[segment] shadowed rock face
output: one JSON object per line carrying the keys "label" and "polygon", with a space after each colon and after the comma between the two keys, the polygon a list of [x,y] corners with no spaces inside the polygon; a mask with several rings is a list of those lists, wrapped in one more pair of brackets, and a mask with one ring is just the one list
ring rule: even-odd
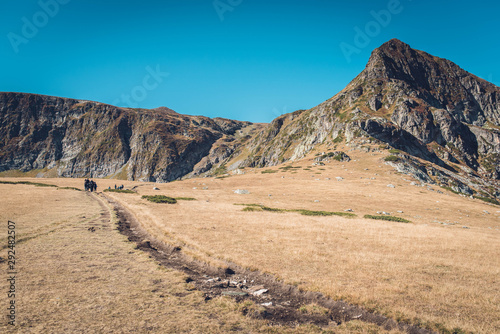
{"label": "shadowed rock face", "polygon": [[244,164],[251,166],[275,165],[280,162],[300,158],[312,150],[319,143],[330,144],[342,141],[351,141],[362,136],[368,136],[431,162],[446,166],[450,163],[461,164],[487,178],[500,179],[500,88],[469,73],[450,61],[414,49],[399,40],[393,39],[374,50],[365,69],[343,90],[332,98],[309,110],[281,116],[267,127],[249,146],[254,150]]}
{"label": "shadowed rock face", "polygon": [[150,110],[140,109],[124,109],[100,103],[22,93],[0,93],[0,171],[15,169],[26,171],[37,169],[55,169],[58,176],[77,177],[101,177],[114,176],[128,179],[165,182],[174,180],[191,172],[196,164],[204,157],[210,154],[218,140],[230,138],[237,130],[251,125],[251,123],[223,119],[180,115],[167,108],[159,108]]}

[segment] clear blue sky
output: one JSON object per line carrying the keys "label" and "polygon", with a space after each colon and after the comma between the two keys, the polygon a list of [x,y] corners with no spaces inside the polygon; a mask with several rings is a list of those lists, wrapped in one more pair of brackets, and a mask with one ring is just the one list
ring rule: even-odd
{"label": "clear blue sky", "polygon": [[[377,1],[290,0],[178,0],[138,1],[54,0],[28,1],[3,1],[0,7],[0,46],[1,64],[0,91],[27,92],[98,101],[106,103],[147,108],[166,106],[180,113],[261,122],[269,122],[281,113],[310,108],[335,95],[364,68],[372,50],[392,38],[397,38],[416,48],[453,61],[466,70],[500,86],[499,2],[495,1],[452,1],[403,0]],[[369,35],[363,40],[357,36],[356,28]],[[341,45],[352,47],[348,57],[342,50]],[[380,14],[379,21],[373,16],[373,12]]]}

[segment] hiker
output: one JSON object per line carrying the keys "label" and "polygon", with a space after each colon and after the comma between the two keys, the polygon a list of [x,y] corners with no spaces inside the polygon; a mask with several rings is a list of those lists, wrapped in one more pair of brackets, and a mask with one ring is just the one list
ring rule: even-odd
{"label": "hiker", "polygon": [[116,183],[114,186],[115,191],[117,188]]}
{"label": "hiker", "polygon": [[87,179],[85,179],[84,184],[85,191],[88,191],[89,189],[89,180]]}

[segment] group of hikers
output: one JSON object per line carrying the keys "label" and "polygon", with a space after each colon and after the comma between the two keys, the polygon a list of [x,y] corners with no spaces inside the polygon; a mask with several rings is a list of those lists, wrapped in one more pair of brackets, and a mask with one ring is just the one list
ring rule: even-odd
{"label": "group of hikers", "polygon": [[93,192],[97,190],[97,184],[93,180],[85,179],[84,183],[85,191],[89,191]]}

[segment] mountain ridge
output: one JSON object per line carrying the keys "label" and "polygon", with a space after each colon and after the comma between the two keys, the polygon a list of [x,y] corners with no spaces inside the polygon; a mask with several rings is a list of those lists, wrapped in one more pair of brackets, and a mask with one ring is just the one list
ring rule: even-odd
{"label": "mountain ridge", "polygon": [[[2,114],[0,133],[4,139],[0,148],[0,171],[15,169],[22,170],[56,168],[59,176],[82,176],[114,177],[151,181],[166,182],[185,177],[203,175],[208,176],[245,167],[265,167],[303,158],[317,149],[329,149],[341,145],[357,150],[366,142],[403,151],[395,158],[398,164],[404,164],[427,174],[446,174],[441,180],[432,175],[424,181],[440,183],[444,186],[459,185],[460,192],[471,194],[477,190],[485,192],[490,186],[497,190],[487,192],[496,197],[500,175],[500,88],[464,70],[449,60],[428,54],[396,39],[392,39],[373,51],[364,70],[341,91],[331,98],[308,110],[301,110],[280,116],[267,125],[216,118],[183,115],[165,107],[150,109],[121,108],[96,102],[19,93],[0,93],[0,110]],[[478,179],[482,182],[480,186],[475,185]]]}

